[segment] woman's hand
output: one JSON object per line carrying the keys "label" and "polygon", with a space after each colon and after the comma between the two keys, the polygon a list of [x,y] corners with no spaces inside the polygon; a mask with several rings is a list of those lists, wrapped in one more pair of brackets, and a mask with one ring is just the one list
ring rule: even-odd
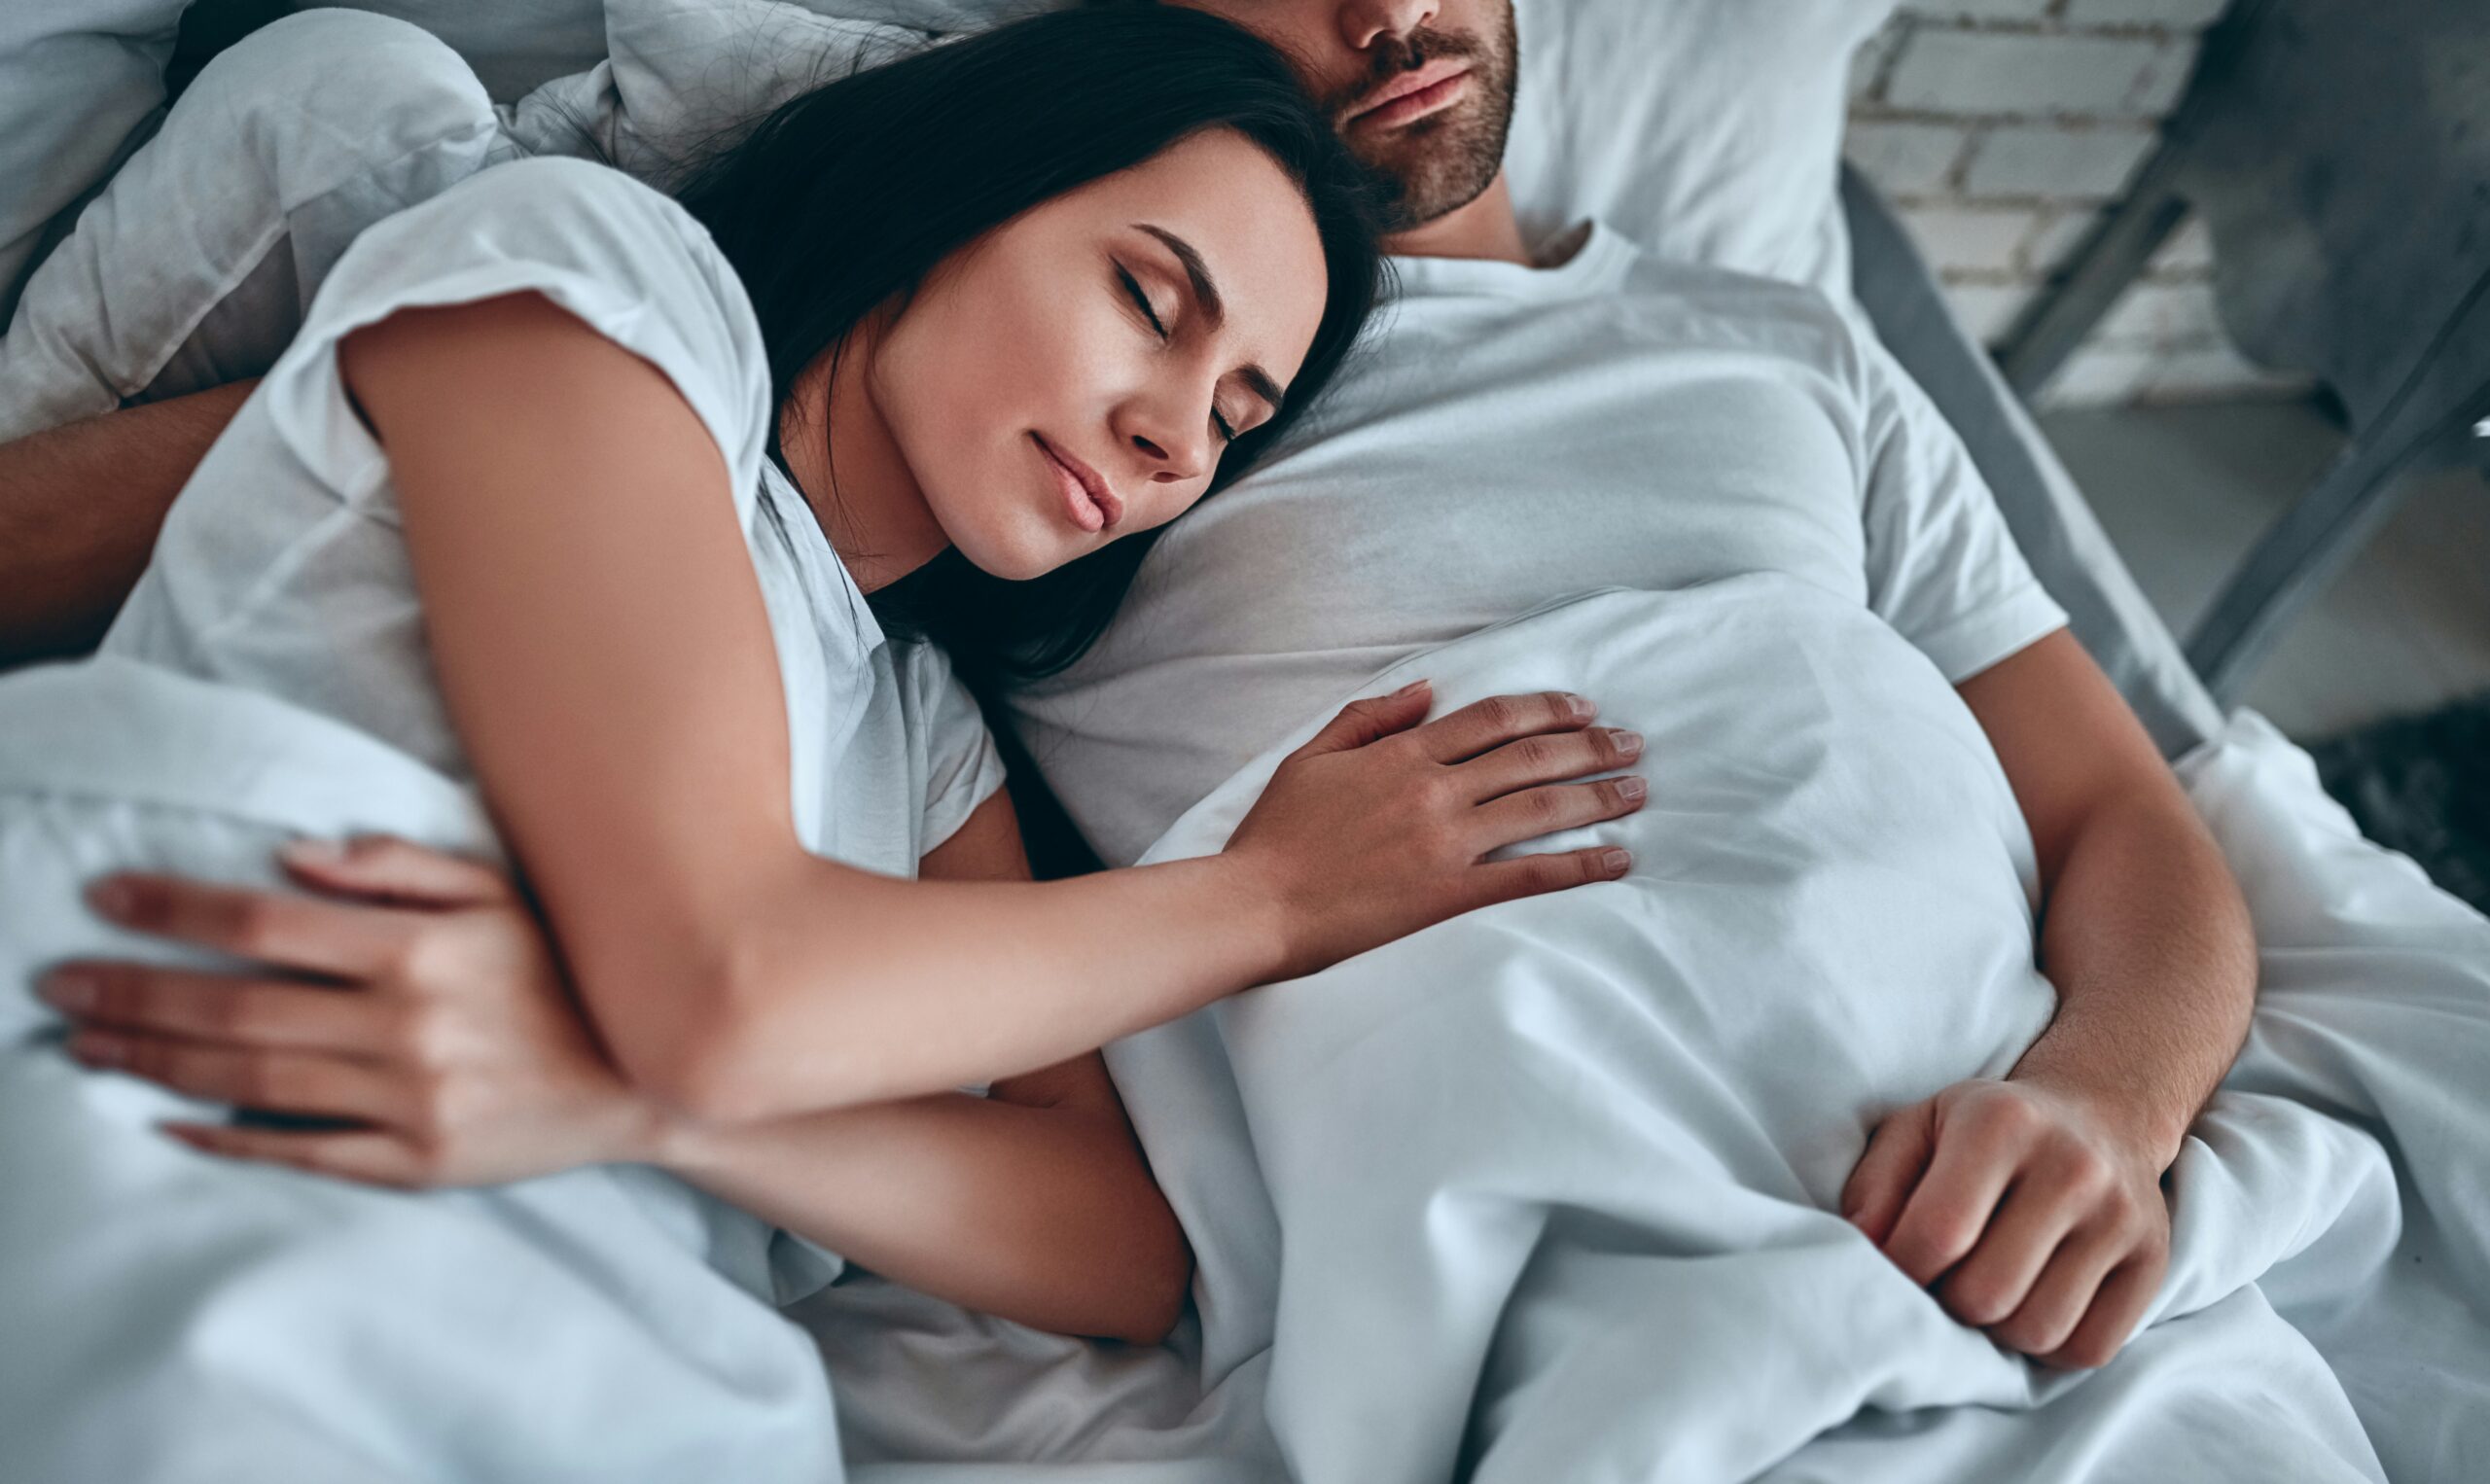
{"label": "woman's hand", "polygon": [[1289,906],[1291,976],[1305,973],[1478,906],[1623,876],[1632,863],[1622,848],[1597,847],[1490,862],[1484,857],[1508,845],[1636,812],[1646,803],[1647,786],[1639,776],[1570,782],[1623,767],[1640,756],[1642,739],[1633,733],[1590,726],[1596,709],[1584,698],[1560,692],[1493,696],[1421,725],[1433,694],[1423,680],[1392,695],[1356,701],[1283,762],[1226,848],[1227,857],[1262,867]]}
{"label": "woman's hand", "polygon": [[68,1051],[87,1065],[128,1073],[194,1096],[254,1110],[338,1120],[341,1127],[304,1131],[201,1124],[167,1124],[173,1135],[208,1152],[278,1162],[344,1179],[402,1187],[496,1184],[591,1163],[644,1158],[659,1137],[659,1115],[613,1072],[577,1010],[536,918],[509,882],[493,869],[390,838],[367,838],[339,847],[302,845],[282,854],[289,874],[325,897],[252,892],[149,875],[108,877],[89,894],[96,910],[119,924],[269,967],[241,976],[130,964],[65,964],[46,976],[38,992],[73,1022]]}

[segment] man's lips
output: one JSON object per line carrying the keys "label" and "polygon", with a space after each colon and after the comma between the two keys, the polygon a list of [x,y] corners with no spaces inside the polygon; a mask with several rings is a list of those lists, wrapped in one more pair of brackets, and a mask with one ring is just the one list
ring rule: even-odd
{"label": "man's lips", "polygon": [[1468,60],[1447,58],[1430,62],[1415,71],[1402,74],[1365,97],[1343,117],[1343,124],[1364,124],[1386,126],[1404,123],[1443,106],[1461,91],[1459,81],[1469,74],[1472,66]]}
{"label": "man's lips", "polygon": [[[1031,437],[1062,479],[1069,482],[1065,494],[1075,502],[1075,517],[1085,529],[1096,530],[1112,528],[1122,518],[1124,504],[1094,470],[1075,457],[1049,443],[1042,435],[1032,432]],[[1090,526],[1079,506],[1084,500],[1101,522],[1096,526]]]}

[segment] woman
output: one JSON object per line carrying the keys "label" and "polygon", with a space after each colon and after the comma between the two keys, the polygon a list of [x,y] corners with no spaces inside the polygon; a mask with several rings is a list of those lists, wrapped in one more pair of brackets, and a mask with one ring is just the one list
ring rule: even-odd
{"label": "woman", "polygon": [[[302,333],[200,466],[97,666],[0,685],[0,734],[74,736],[83,686],[129,727],[247,733],[278,709],[373,737],[477,790],[559,947],[539,1000],[452,1013],[273,981],[238,1001],[133,1001],[74,967],[45,981],[54,1007],[107,1027],[72,1042],[89,1064],[142,1072],[183,1093],[347,1125],[279,1131],[190,1124],[195,1145],[388,1184],[492,1183],[610,1160],[657,1161],[814,1242],[789,1245],[713,1203],[697,1207],[711,1264],[777,1297],[826,1280],[839,1251],[970,1305],[1067,1331],[1155,1340],[1181,1305],[1188,1259],[1093,1049],[1247,985],[1300,973],[1477,904],[1621,874],[1616,851],[1480,863],[1503,845],[1639,808],[1632,780],[1576,783],[1633,757],[1578,697],[1510,697],[1426,724],[1423,688],[1353,706],[1290,763],[1220,857],[1033,885],[973,706],[913,631],[984,673],[1044,673],[1096,637],[1154,533],[1279,435],[1348,352],[1375,292],[1361,178],[1267,46],[1197,14],[1142,6],[1040,17],[831,86],[780,109],[672,203],[598,166],[528,160],[488,171],[366,233],[325,283]],[[20,763],[0,782],[0,850],[74,832],[120,738],[97,735],[76,762],[84,794]],[[524,1072],[490,1084],[530,1106],[448,1107],[430,1060],[456,1054]],[[108,918],[160,928],[161,883],[122,875],[91,898]],[[122,865],[203,872],[200,850],[153,850],[150,822],[121,821]],[[282,912],[227,923],[231,951],[285,959]],[[92,949],[32,917],[10,955],[27,966]],[[409,883],[409,894],[517,914],[480,878]],[[358,865],[294,854],[301,880],[350,885]],[[321,731],[299,772],[363,746]],[[991,1103],[940,1095],[993,1078]]]}

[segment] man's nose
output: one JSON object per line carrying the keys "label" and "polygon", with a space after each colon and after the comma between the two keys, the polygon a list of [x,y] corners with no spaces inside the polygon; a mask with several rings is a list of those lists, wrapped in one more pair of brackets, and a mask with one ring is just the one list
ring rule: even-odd
{"label": "man's nose", "polygon": [[1367,52],[1385,38],[1405,38],[1435,18],[1441,9],[1441,0],[1343,0],[1340,10],[1343,41],[1354,51]]}

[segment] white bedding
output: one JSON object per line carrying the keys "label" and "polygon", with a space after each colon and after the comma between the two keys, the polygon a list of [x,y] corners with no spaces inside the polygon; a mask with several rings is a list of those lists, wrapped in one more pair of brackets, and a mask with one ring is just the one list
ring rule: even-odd
{"label": "white bedding", "polygon": [[[1224,1308],[1268,1326],[1270,1422],[1298,1476],[1308,1483],[1441,1480],[1462,1465],[1478,1480],[1751,1478],[1852,1418],[1930,1407],[2032,1410],[2030,1433],[2057,1431],[2053,1397],[2083,1383],[2040,1373],[1960,1325],[1832,1211],[1874,1117],[1969,1076],[2001,1076],[2048,1020],[2054,998],[2032,965],[2028,840],[2005,780],[1975,724],[1932,665],[1858,607],[1789,582],[1742,579],[1676,594],[1595,595],[1495,628],[1384,676],[1433,674],[1446,707],[1492,692],[1560,685],[1602,697],[1605,717],[1647,733],[1652,806],[1601,834],[1637,851],[1627,881],[1486,910],[1115,1048],[1111,1062],[1201,1250],[1205,1281],[1244,1285],[1257,1300]],[[2119,1447],[2135,1428],[2241,1428],[2223,1452],[2228,1477],[2364,1478],[2375,1466],[2345,1400],[2307,1343],[2253,1300],[2221,1304],[2278,1259],[2323,1243],[2323,1265],[2375,1267],[2394,1229],[2393,1181],[2369,1137],[2283,1099],[2225,1095],[2207,1115],[2174,1177],[2178,1242],[2156,1317],[2204,1311],[2145,1359],[2182,1372],[2199,1368],[2192,1346],[2249,1347],[2267,1359],[2259,1385],[2169,1389],[2133,1415],[2105,1418],[2088,1447]],[[1258,766],[1205,799],[1152,853],[1160,860],[1217,847],[1267,774]],[[1223,1115],[1171,1127],[1153,1089],[1177,1081],[1234,1089]],[[1897,1477],[1936,1478],[1947,1429],[1921,1428],[1931,1440],[1883,1450]],[[1227,1233],[1275,1230],[1281,1266],[1236,1256]],[[2246,1432],[2279,1408],[2298,1421],[2243,1458]],[[1238,1193],[1247,1148],[1268,1193],[1267,1209]]]}
{"label": "white bedding", "polygon": [[[1522,685],[1583,688],[1651,736],[1655,807],[1624,830],[1642,859],[1633,882],[1480,915],[1306,981],[1259,993],[1109,1049],[1120,1086],[1203,1259],[1198,1317],[1168,1351],[1106,1350],[1030,1333],[866,1278],[801,1306],[839,1398],[835,1431],[811,1351],[731,1293],[711,1313],[660,1246],[581,1283],[527,1286],[479,1346],[429,1299],[422,1244],[353,1217],[348,1242],[259,1216],[225,1227],[91,1307],[42,1349],[0,1345],[0,1396],[34,1417],[108,1395],[116,1480],[224,1477],[242,1460],[317,1459],[321,1477],[434,1477],[471,1467],[519,1477],[672,1478],[692,1449],[713,1476],[833,1478],[839,1431],[860,1480],[927,1484],[1050,1477],[1176,1484],[1271,1477],[1285,1452],[1310,1480],[1433,1478],[1465,1458],[1487,1478],[1713,1477],[1846,1480],[2490,1477],[2490,925],[2355,833],[2295,747],[2246,716],[2183,769],[2256,909],[2265,983],[2255,1039],[2177,1175],[2178,1254],[2157,1325],[2098,1377],[2045,1381],[1950,1323],[1826,1213],[1872,1110],[2008,1061],[2047,1011],[2028,968],[2027,846],[1984,750],[1924,661],[1868,632],[1752,618],[1811,597],[1720,586],[1675,597],[1610,595],[1563,605],[1425,656],[1445,701]],[[0,1078],[0,1170],[57,1198],[0,1200],[0,1252],[97,1213],[207,1200],[188,1157],[132,1129],[122,1165],[29,1166],[25,1137],[73,1102],[56,1057],[15,1047]],[[392,828],[440,836],[451,817],[277,778],[243,745],[225,817],[196,860],[254,860],[280,829]],[[140,1366],[152,1326],[214,1288],[253,1343]],[[508,147],[479,94],[449,87],[426,134],[452,175]],[[1216,848],[1269,760],[1220,788],[1158,845],[1156,859]],[[80,1280],[74,1271],[0,1263],[8,1314]],[[162,375],[181,336],[164,322],[106,402]],[[30,897],[16,876],[0,908],[78,920],[67,889]],[[327,1250],[319,1285],[265,1284],[269,1259]],[[196,736],[133,742],[194,771],[208,753]],[[258,1380],[170,1405],[200,1368]],[[267,1344],[305,1313],[330,1321],[324,1345]],[[205,307],[222,289],[200,276],[146,302]],[[393,1198],[338,1190],[318,1209],[370,1214]],[[542,1255],[487,1242],[471,1260],[538,1263]]]}
{"label": "white bedding", "polygon": [[472,794],[369,735],[276,699],[112,658],[10,677],[0,693],[0,1477],[31,1484],[508,1480],[670,1484],[693,1478],[834,1484],[840,1468],[836,1420],[818,1354],[761,1298],[770,1283],[752,1221],[644,1167],[591,1167],[496,1188],[406,1194],[198,1156],[153,1128],[165,1116],[212,1113],[147,1083],[80,1070],[52,1044],[28,989],[32,974],[62,956],[111,954],[182,962],[201,957],[106,929],[79,905],[79,888],[100,870],[138,866],[272,886],[272,850],[285,839],[381,830],[490,859],[495,840]]}
{"label": "white bedding", "polygon": [[[1263,989],[1108,1048],[1146,1149],[1197,1248],[1199,1318],[1170,1356],[1104,1358],[871,1283],[825,1292],[802,1312],[828,1353],[860,1478],[924,1484],[1046,1476],[1001,1460],[1156,1462],[1156,1481],[1214,1438],[1245,1468],[1319,1481],[1683,1479],[1885,1481],[2472,1479],[2490,1459],[2490,924],[2355,833],[2299,751],[2250,713],[2182,766],[2187,785],[2240,875],[2258,923],[2265,988],[2251,1044],[2173,1170],[2174,1263],[2149,1326],[2111,1368],[2083,1377],[2042,1373],[1956,1325],[1829,1211],[1875,1112],[2010,1062],[2046,1016],[2048,992],[2031,972],[2024,832],[1977,728],[1928,664],[1870,618],[1795,584],[1766,580],[1569,601],[1396,666],[1357,692],[1432,675],[1445,707],[1492,691],[1562,685],[1601,696],[1609,718],[1647,731],[1654,804],[1602,833],[1638,850],[1629,881],[1476,913],[1301,981]],[[1215,849],[1298,731],[1190,812],[1150,854],[1166,860]],[[1083,1409],[1099,1388],[1117,1396],[1116,1418]]]}
{"label": "white bedding", "polygon": [[[1588,690],[1650,737],[1654,806],[1612,830],[1639,852],[1630,881],[1495,908],[1117,1044],[1108,1054],[1149,1153],[1197,1246],[1199,1318],[1168,1351],[1100,1349],[1028,1333],[870,1280],[833,1289],[799,1310],[820,1352],[706,1266],[695,1210],[626,1169],[418,1201],[270,1171],[212,1167],[147,1131],[151,1093],[76,1073],[15,1023],[0,1081],[0,1311],[49,1342],[0,1359],[0,1422],[21,1461],[102,1460],[117,1482],[210,1478],[245,1458],[346,1477],[666,1478],[730,1457],[734,1478],[835,1479],[840,1433],[862,1479],[901,1484],[1063,1478],[1187,1484],[1278,1476],[1281,1457],[1305,1480],[1554,1479],[2438,1479],[2473,1476],[2489,1446],[2489,1224],[2490,925],[2351,833],[2297,752],[2250,717],[2186,769],[2258,912],[2267,986],[2250,1049],[2174,1172],[2175,1261],[2152,1328],[2098,1376],[2045,1377],[1951,1321],[1828,1211],[1873,1114],[1968,1074],[2001,1071],[2049,1012],[2029,962],[2028,843],[1978,730],[1928,661],[1856,607],[1786,580],[1755,578],[1670,594],[1593,594],[1484,631],[1377,679],[1430,673],[1445,703],[1554,684]],[[229,872],[286,833],[384,828],[473,848],[480,827],[463,797],[368,740],[257,698],[150,725],[153,675],[103,698],[15,689],[0,727],[13,980],[51,955],[108,946],[73,903],[76,881],[140,845],[159,866]],[[1158,845],[1159,859],[1215,849],[1269,770],[1266,758],[1213,794]],[[150,780],[128,805],[93,805],[94,778]],[[55,726],[113,739],[110,749],[61,747]]]}

